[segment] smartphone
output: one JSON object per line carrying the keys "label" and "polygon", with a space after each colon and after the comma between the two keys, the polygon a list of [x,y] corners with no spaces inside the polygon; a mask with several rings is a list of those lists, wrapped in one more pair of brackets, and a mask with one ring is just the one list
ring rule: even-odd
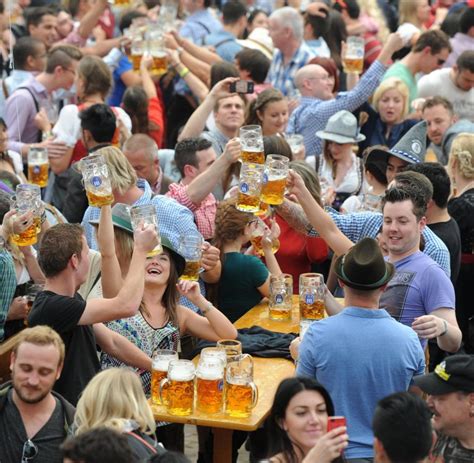
{"label": "smartphone", "polygon": [[231,83],[229,88],[231,93],[249,94],[254,93],[254,83],[251,81],[240,80],[235,82]]}
{"label": "smartphone", "polygon": [[327,426],[327,432],[339,427],[346,426],[346,418],[343,416],[330,416],[332,417],[328,417]]}

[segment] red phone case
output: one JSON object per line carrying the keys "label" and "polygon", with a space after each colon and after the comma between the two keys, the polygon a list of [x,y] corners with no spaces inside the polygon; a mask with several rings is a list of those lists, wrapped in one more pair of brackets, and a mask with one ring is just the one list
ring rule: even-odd
{"label": "red phone case", "polygon": [[328,417],[327,426],[327,432],[339,427],[346,426],[346,418],[342,416],[330,416],[332,417]]}

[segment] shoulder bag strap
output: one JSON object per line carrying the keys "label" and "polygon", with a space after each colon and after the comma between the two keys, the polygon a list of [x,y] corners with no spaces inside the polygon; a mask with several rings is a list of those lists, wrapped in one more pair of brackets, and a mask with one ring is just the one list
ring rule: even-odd
{"label": "shoulder bag strap", "polygon": [[[27,91],[31,96],[33,100],[37,114],[40,110],[38,102],[32,91],[27,87],[19,87],[15,90],[19,90],[22,89]],[[42,142],[42,132],[39,130],[38,129],[37,142]]]}
{"label": "shoulder bag strap", "polygon": [[154,454],[158,453],[156,448],[140,436],[132,431],[129,431],[125,433],[129,435],[130,435],[139,441],[151,450]]}

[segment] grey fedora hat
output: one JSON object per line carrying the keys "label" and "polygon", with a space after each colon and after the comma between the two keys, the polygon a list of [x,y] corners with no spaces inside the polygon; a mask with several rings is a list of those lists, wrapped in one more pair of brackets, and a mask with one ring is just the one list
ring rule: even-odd
{"label": "grey fedora hat", "polygon": [[423,162],[425,157],[426,151],[427,123],[424,120],[411,127],[406,133],[394,146],[387,151],[383,150],[375,149],[371,151],[367,158],[367,161],[383,163],[386,167],[389,156],[394,156],[404,161],[409,164],[413,164]]}
{"label": "grey fedora hat", "polygon": [[336,113],[332,116],[329,119],[324,130],[316,132],[316,136],[322,139],[331,141],[342,144],[347,143],[359,143],[367,138],[362,134],[360,134],[357,119],[353,114],[345,110],[343,110]]}

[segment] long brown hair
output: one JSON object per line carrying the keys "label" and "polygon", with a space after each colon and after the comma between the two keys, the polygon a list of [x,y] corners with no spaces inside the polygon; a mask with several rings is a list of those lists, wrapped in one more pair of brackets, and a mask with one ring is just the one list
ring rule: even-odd
{"label": "long brown hair", "polygon": [[154,122],[149,120],[148,112],[149,104],[148,96],[143,88],[139,86],[134,86],[128,88],[125,92],[122,104],[123,108],[131,118],[132,124],[132,134],[140,133],[147,134],[151,131],[159,130],[161,128]]}
{"label": "long brown hair", "polygon": [[[166,288],[162,298],[162,302],[165,308],[166,313],[171,323],[176,326],[179,326],[177,311],[179,295],[176,285],[178,282],[179,277],[173,256],[164,246],[162,251],[169,257],[170,263],[170,273]],[[142,313],[149,317],[152,316],[147,308],[143,298],[139,308]]]}

